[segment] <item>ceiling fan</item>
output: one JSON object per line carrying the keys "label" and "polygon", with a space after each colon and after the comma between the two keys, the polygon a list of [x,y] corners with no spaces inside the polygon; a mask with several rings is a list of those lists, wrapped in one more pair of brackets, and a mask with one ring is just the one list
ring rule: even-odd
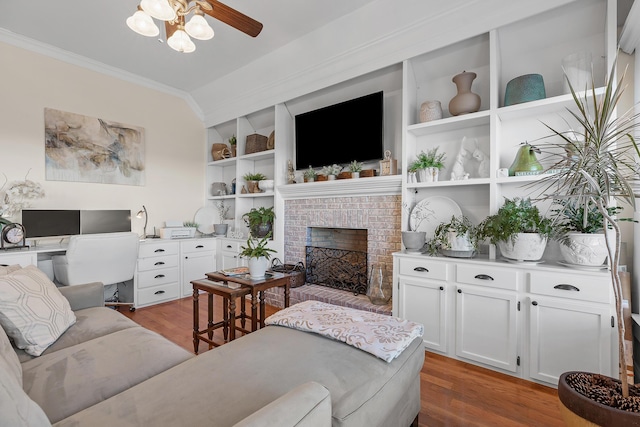
{"label": "ceiling fan", "polygon": [[[141,0],[138,10],[127,20],[127,25],[134,31],[144,36],[153,37],[159,35],[159,30],[152,18],[164,21],[167,43],[175,50],[186,53],[193,52],[196,45],[191,41],[190,36],[200,40],[208,40],[214,36],[214,32],[204,18],[205,14],[223,22],[232,27],[252,37],[256,37],[261,31],[263,27],[261,23],[216,0]],[[191,18],[187,23],[185,17],[193,12]]]}

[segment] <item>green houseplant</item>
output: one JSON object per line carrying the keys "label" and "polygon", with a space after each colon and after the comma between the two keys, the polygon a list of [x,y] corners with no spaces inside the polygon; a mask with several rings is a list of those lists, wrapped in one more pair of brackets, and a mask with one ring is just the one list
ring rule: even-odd
{"label": "green houseplant", "polygon": [[243,175],[243,179],[246,181],[249,193],[256,193],[260,192],[258,184],[259,181],[267,179],[265,175],[261,173],[252,173],[250,172]]}
{"label": "green houseplant", "polygon": [[426,152],[422,151],[417,155],[415,160],[409,165],[408,172],[416,172],[420,182],[433,182],[438,180],[438,171],[444,167],[444,161],[446,157],[445,153],[438,153],[439,147],[436,147]]}
{"label": "green houseplant", "polygon": [[349,164],[348,168],[349,170],[352,174],[352,178],[359,178],[359,175],[362,170],[364,166],[364,164],[355,160]]}
{"label": "green houseplant", "polygon": [[272,232],[273,222],[275,218],[274,207],[261,207],[259,208],[252,208],[249,212],[245,213],[242,217],[248,227],[249,227],[251,236],[255,238],[262,238],[268,235]]}
{"label": "green houseplant", "polygon": [[533,261],[538,260],[542,257],[548,239],[553,231],[552,220],[541,215],[538,209],[529,198],[515,198],[511,199],[505,198],[505,203],[499,209],[497,213],[484,219],[478,226],[478,238],[482,240],[487,239],[498,247],[505,258],[523,261]]}
{"label": "green houseplant", "polygon": [[[608,417],[635,417],[615,421],[616,425],[639,425],[639,415],[613,407],[609,402],[616,402],[623,406],[632,407],[626,370],[624,335],[625,331],[622,306],[622,286],[619,272],[621,243],[621,228],[610,209],[620,204],[627,204],[635,210],[635,197],[630,181],[637,179],[638,167],[636,160],[640,153],[634,134],[638,128],[640,115],[631,110],[617,116],[616,108],[624,90],[623,84],[626,72],[616,82],[614,65],[610,72],[603,92],[599,96],[593,79],[589,89],[582,94],[577,94],[566,75],[574,102],[573,109],[567,109],[574,121],[578,123],[579,131],[558,130],[546,125],[551,132],[550,137],[542,147],[549,156],[556,156],[557,161],[550,168],[561,168],[557,174],[545,177],[538,183],[541,197],[573,201],[578,204],[596,206],[603,219],[603,229],[611,228],[613,237],[606,239],[609,268],[616,308],[619,364],[619,381],[605,388],[613,394],[622,398],[611,398],[604,401],[596,399],[601,394],[589,392],[591,397],[582,394],[578,390],[590,388],[593,383],[608,378],[597,374],[570,372],[563,374],[558,385],[558,394],[568,416],[588,418],[592,421],[598,423],[593,417]],[[570,156],[562,151],[567,145],[572,148]],[[574,133],[579,135],[580,143],[575,143]]]}
{"label": "green houseplant", "polygon": [[268,242],[271,236],[271,233],[269,233],[259,241],[250,238],[247,240],[246,245],[241,247],[240,256],[248,258],[248,264],[250,277],[253,279],[263,278],[268,267],[268,262],[271,256],[271,253],[275,253],[276,251],[267,247]]}
{"label": "green houseplant", "polygon": [[465,215],[460,217],[452,216],[451,220],[445,223],[438,224],[434,232],[434,237],[428,241],[426,246],[428,254],[435,255],[442,252],[445,255],[459,257],[472,257],[478,249],[478,230]]}
{"label": "green houseplant", "polygon": [[342,171],[342,167],[336,164],[332,164],[334,165],[324,166],[321,171],[322,174],[327,176],[329,181],[330,180],[335,180],[337,175]]}
{"label": "green houseplant", "polygon": [[314,182],[317,177],[317,174],[314,169],[310,166],[309,167],[304,173],[304,178],[306,182]]}

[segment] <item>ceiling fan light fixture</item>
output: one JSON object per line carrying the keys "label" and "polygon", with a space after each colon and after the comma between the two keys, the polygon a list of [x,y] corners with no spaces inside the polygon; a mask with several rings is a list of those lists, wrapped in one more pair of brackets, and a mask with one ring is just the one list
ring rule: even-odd
{"label": "ceiling fan light fixture", "polygon": [[164,21],[171,21],[177,18],[176,12],[167,0],[141,0],[140,5],[143,10],[148,14],[154,18]]}
{"label": "ceiling fan light fixture", "polygon": [[142,10],[138,10],[131,16],[127,18],[126,22],[127,26],[135,32],[141,35],[149,37],[154,37],[159,35],[159,29],[156,25],[151,17]]}
{"label": "ceiling fan light fixture", "polygon": [[195,13],[191,18],[185,26],[185,31],[192,37],[199,40],[208,40],[214,37],[214,32],[205,19],[201,14]]}
{"label": "ceiling fan light fixture", "polygon": [[194,43],[190,39],[188,34],[184,30],[184,28],[180,25],[176,31],[173,34],[167,41],[168,45],[173,49],[179,52],[185,53],[189,53],[194,52],[196,48]]}

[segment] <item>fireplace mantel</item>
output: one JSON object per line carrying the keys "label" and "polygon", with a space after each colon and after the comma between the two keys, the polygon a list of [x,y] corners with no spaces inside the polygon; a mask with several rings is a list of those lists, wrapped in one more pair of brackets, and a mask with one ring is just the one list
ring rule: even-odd
{"label": "fireplace mantel", "polygon": [[401,175],[393,175],[389,176],[382,176],[351,179],[343,179],[331,181],[323,181],[307,183],[292,184],[282,185],[278,187],[278,191],[284,200],[329,197],[341,197],[371,195],[399,195],[401,192]]}

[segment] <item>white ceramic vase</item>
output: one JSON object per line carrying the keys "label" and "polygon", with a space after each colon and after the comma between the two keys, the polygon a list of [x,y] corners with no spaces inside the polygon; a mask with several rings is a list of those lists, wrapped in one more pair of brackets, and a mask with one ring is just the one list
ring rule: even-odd
{"label": "white ceramic vase", "polygon": [[406,250],[410,252],[417,252],[421,250],[425,243],[426,239],[426,232],[412,231],[402,231],[402,241],[404,245]]}
{"label": "white ceramic vase", "polygon": [[448,233],[449,249],[452,251],[465,251],[465,252],[475,250],[469,238],[469,233],[467,232],[462,235],[458,235],[455,231],[449,231]]}
{"label": "white ceramic vase", "polygon": [[265,277],[265,273],[268,267],[268,261],[266,257],[258,257],[260,258],[251,257],[248,261],[249,274],[251,279],[261,279]]}
{"label": "white ceramic vase", "polygon": [[560,252],[566,262],[572,264],[587,266],[602,266],[605,262],[608,255],[607,251],[605,235],[601,233],[592,234],[576,233],[569,233],[567,237],[569,241],[560,244]]}
{"label": "white ceramic vase", "polygon": [[517,233],[514,242],[510,239],[506,241],[500,241],[497,245],[502,255],[506,258],[518,261],[537,261],[541,259],[546,248],[547,238],[537,233]]}

